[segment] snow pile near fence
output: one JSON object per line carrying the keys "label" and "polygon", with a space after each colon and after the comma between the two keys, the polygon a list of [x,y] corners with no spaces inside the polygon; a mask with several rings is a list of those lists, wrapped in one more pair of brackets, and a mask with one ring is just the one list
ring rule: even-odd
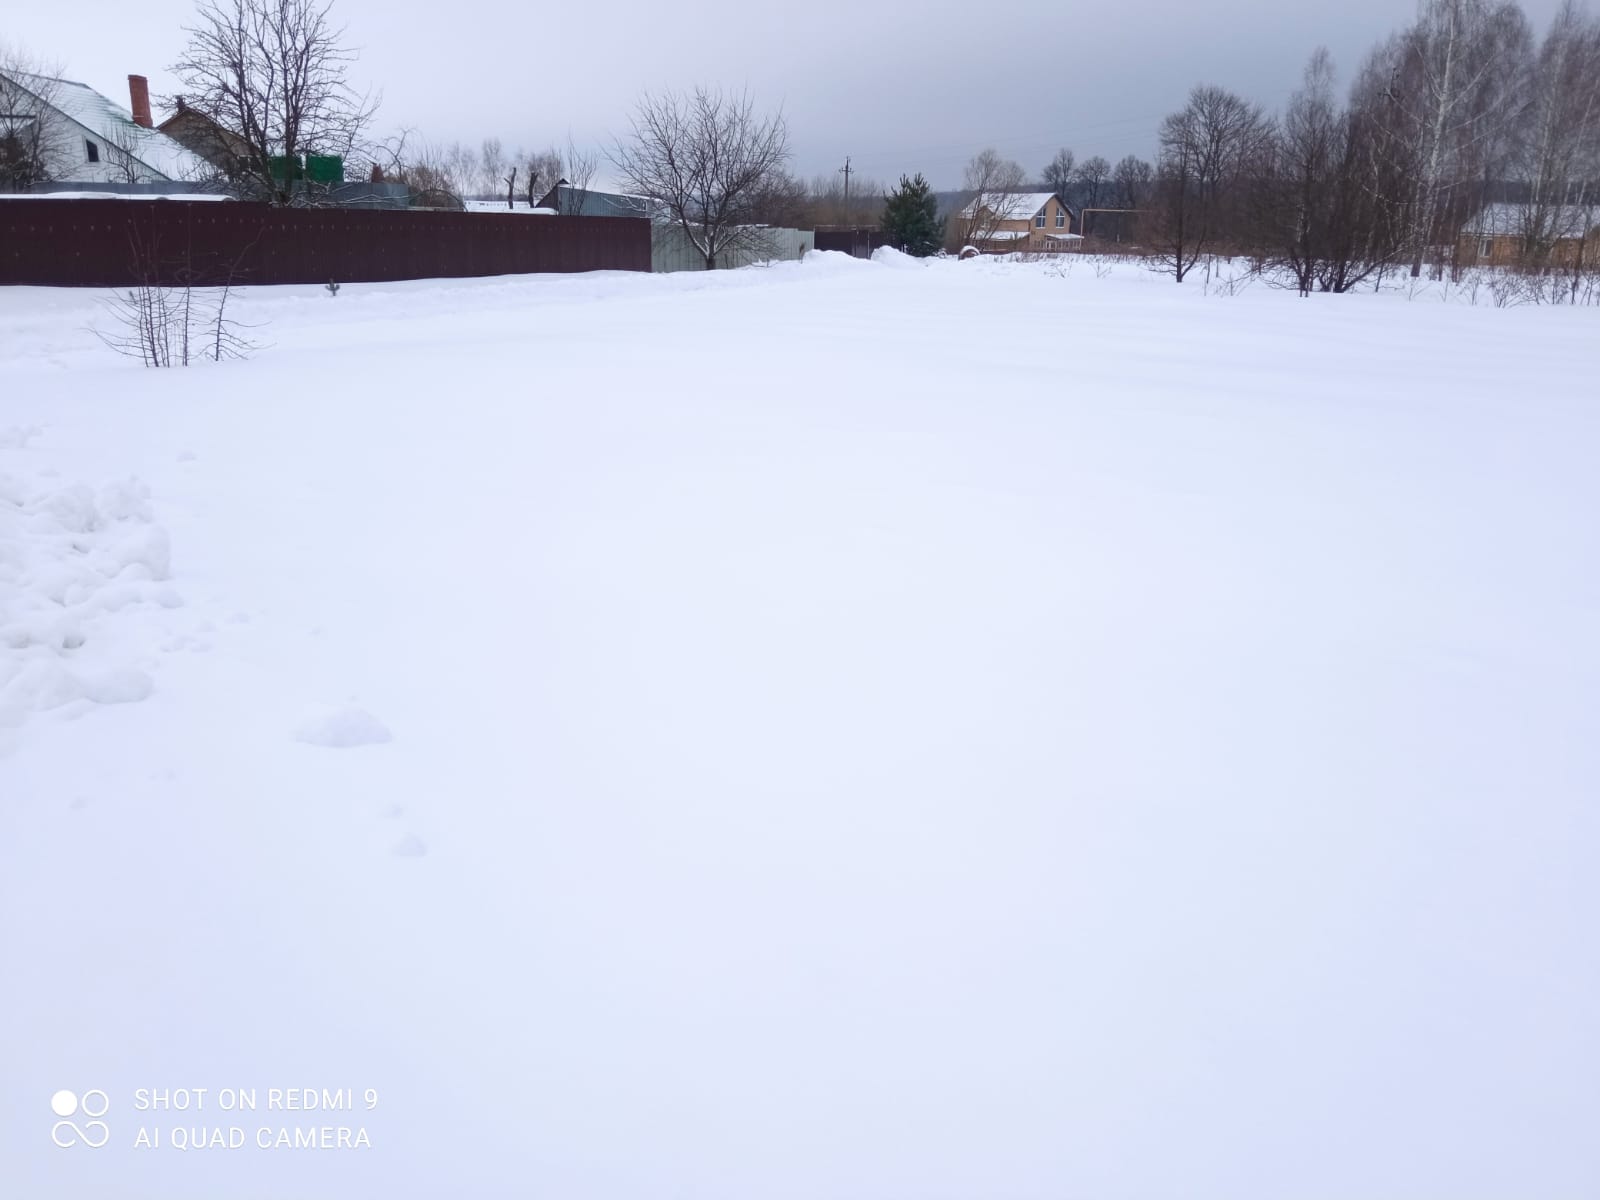
{"label": "snow pile near fence", "polygon": [[924,269],[927,260],[919,259],[893,247],[883,246],[872,252],[871,259],[874,263],[894,269]]}
{"label": "snow pile near fence", "polygon": [[133,628],[140,610],[177,608],[182,602],[170,582],[170,545],[166,530],[155,522],[147,487],[134,478],[94,488],[85,483],[45,489],[0,473],[0,729],[18,726],[35,713],[59,709],[72,716],[94,705],[141,701],[153,691],[154,649]]}

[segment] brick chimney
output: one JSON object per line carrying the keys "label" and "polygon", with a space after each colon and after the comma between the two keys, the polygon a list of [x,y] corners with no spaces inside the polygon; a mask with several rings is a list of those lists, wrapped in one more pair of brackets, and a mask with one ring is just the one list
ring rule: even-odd
{"label": "brick chimney", "polygon": [[153,128],[153,122],[149,96],[148,81],[145,76],[129,74],[128,79],[132,115],[134,123],[146,128]]}

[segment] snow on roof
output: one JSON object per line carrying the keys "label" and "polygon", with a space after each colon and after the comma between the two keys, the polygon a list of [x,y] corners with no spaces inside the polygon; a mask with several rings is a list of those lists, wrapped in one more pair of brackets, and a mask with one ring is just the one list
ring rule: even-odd
{"label": "snow on roof", "polygon": [[[1499,203],[1486,206],[1465,226],[1464,233],[1480,236],[1518,236],[1527,231],[1531,222],[1538,216],[1532,206],[1513,203]],[[1550,206],[1543,219],[1551,237],[1580,237],[1600,223],[1600,207],[1568,206]]]}
{"label": "snow on roof", "polygon": [[1028,230],[996,230],[981,235],[984,241],[1001,241],[1027,239],[1030,235]]}
{"label": "snow on roof", "polygon": [[465,211],[489,213],[512,213],[522,215],[556,215],[556,210],[551,208],[535,207],[531,208],[520,202],[513,208],[509,208],[504,200],[480,200],[470,199],[464,201]]}
{"label": "snow on roof", "polygon": [[[1013,193],[983,198],[983,204],[993,212],[998,220],[1021,220],[1033,217],[1055,197],[1054,192],[1036,193]],[[975,198],[961,213],[962,219],[971,219],[976,215],[975,208],[980,201]]]}
{"label": "snow on roof", "polygon": [[172,180],[200,178],[212,174],[208,164],[176,141],[157,130],[135,124],[130,112],[83,83],[17,71],[7,72],[21,87],[47,99],[54,108],[116,148],[124,150],[155,173]]}
{"label": "snow on roof", "polygon": [[1069,233],[1051,233],[1046,235],[1048,240],[1060,240],[1064,241],[1075,240],[1084,240],[1082,235]]}

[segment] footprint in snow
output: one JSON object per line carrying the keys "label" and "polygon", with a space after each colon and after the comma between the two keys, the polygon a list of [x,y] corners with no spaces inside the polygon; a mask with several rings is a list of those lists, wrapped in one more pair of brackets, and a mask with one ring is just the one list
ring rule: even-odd
{"label": "footprint in snow", "polygon": [[391,742],[392,735],[388,727],[369,712],[359,707],[349,706],[324,711],[301,722],[293,732],[296,740],[313,745],[331,748],[346,748]]}

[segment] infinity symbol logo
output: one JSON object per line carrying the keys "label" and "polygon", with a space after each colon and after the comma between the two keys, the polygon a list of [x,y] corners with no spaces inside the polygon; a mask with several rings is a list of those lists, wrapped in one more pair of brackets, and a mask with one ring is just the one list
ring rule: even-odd
{"label": "infinity symbol logo", "polygon": [[[51,1109],[59,1119],[52,1128],[51,1138],[56,1147],[67,1148],[81,1143],[91,1148],[102,1148],[109,1140],[109,1126],[100,1119],[109,1110],[109,1098],[102,1090],[94,1089],[85,1093],[81,1099],[70,1090],[59,1091],[51,1097]],[[80,1113],[88,1119],[82,1126],[70,1119]]]}

